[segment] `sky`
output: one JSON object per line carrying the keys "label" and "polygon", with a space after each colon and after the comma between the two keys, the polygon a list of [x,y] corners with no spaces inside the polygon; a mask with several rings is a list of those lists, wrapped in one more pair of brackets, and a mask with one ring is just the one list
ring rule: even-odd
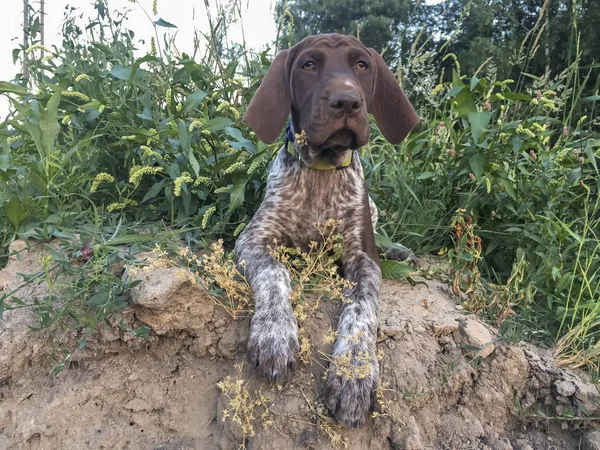
{"label": "sky", "polygon": [[[140,49],[140,53],[144,54],[149,51],[150,37],[154,34],[152,24],[143,11],[140,5],[155,19],[161,18],[177,26],[176,45],[181,52],[192,52],[194,28],[206,33],[208,29],[208,20],[203,0],[157,0],[157,16],[152,15],[152,0],[137,0],[137,4],[125,0],[107,0],[111,11],[129,9],[127,27],[136,32],[136,38],[145,40],[147,49]],[[230,27],[228,36],[231,43],[242,43],[242,23],[247,46],[256,50],[264,48],[265,44],[274,40],[276,35],[276,27],[274,17],[275,0],[240,0],[242,5],[242,21]],[[12,63],[12,51],[22,40],[23,2],[19,0],[2,0],[3,23],[0,29],[0,81],[10,81],[21,68]],[[47,47],[60,44],[60,32],[65,10],[68,5],[77,8],[77,12],[87,17],[95,16],[94,0],[45,0],[45,43]],[[212,16],[216,17],[216,3],[227,4],[227,0],[208,0],[212,11]],[[0,96],[0,120],[6,112],[6,99]],[[30,0],[32,6],[37,10],[40,0]]]}

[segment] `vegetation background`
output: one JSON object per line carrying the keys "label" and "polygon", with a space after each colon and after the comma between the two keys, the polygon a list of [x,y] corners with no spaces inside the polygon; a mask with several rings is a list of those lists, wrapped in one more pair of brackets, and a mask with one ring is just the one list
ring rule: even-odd
{"label": "vegetation background", "polygon": [[[241,0],[220,5],[203,33],[208,46],[197,44],[193,54],[180,53],[172,41],[177,26],[162,19],[158,3],[133,2],[132,8],[144,8],[154,28],[172,31],[164,36],[139,36],[129,28],[125,11],[112,10],[108,0],[95,0],[95,17],[82,18],[67,10],[60,46],[40,46],[40,11],[30,5],[27,41],[13,50],[13,59],[24,68],[13,80],[0,81],[0,93],[10,99],[10,113],[0,126],[0,267],[6,262],[11,241],[26,238],[35,246],[58,240],[44,264],[45,272],[23,283],[44,277],[49,283],[49,294],[32,304],[22,303],[17,291],[0,293],[0,310],[23,307],[36,309],[40,329],[57,323],[63,330],[79,330],[81,346],[99,324],[117,314],[127,303],[128,282],[110,268],[159,242],[175,251],[181,241],[195,251],[220,238],[229,249],[258,206],[264,191],[267,167],[282,142],[267,147],[239,119],[270,64],[274,51],[292,45],[308,34],[334,31],[353,34],[382,52],[421,116],[422,123],[400,147],[387,144],[374,123],[371,144],[360,152],[371,194],[380,209],[378,245],[385,249],[400,241],[421,255],[436,255],[449,265],[445,273],[468,308],[496,322],[507,339],[527,338],[553,345],[560,362],[598,372],[600,357],[600,210],[598,171],[600,151],[600,117],[598,110],[600,79],[600,10],[594,0],[446,0],[434,5],[418,1],[282,0],[276,6],[277,39],[269,49],[254,53],[242,45],[228,46],[225,37],[229,24],[243,19]],[[407,276],[406,266],[384,262],[384,277]],[[134,49],[148,48],[147,55],[135,58]],[[131,332],[144,336],[150,330],[142,328]]]}

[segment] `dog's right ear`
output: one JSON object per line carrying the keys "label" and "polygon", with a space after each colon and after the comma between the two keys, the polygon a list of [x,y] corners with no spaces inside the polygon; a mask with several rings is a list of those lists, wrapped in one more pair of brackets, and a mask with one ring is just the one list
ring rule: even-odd
{"label": "dog's right ear", "polygon": [[250,103],[243,117],[243,119],[263,142],[270,144],[276,140],[284,126],[290,112],[291,106],[291,98],[289,90],[289,82],[286,67],[289,50],[283,50],[278,53]]}

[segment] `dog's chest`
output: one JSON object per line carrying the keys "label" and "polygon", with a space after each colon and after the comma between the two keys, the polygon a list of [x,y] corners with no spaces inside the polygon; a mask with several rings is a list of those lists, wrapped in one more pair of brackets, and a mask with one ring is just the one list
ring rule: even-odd
{"label": "dog's chest", "polygon": [[293,240],[295,245],[301,245],[312,240],[319,240],[320,235],[314,226],[314,222],[324,222],[330,219],[336,219],[348,223],[356,219],[357,215],[361,214],[365,196],[362,169],[359,162],[355,160],[349,167],[339,170],[320,170],[308,169],[298,164],[286,164],[279,155],[270,173],[266,201],[271,209],[275,210],[281,226]]}

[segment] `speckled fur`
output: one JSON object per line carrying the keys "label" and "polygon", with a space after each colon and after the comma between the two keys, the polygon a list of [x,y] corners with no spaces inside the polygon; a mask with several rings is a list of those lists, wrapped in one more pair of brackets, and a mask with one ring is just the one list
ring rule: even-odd
{"label": "speckled fur", "polygon": [[248,347],[249,355],[259,372],[269,380],[276,381],[288,376],[295,366],[298,348],[297,327],[289,300],[290,280],[287,270],[269,254],[267,247],[275,239],[282,245],[306,247],[310,241],[319,239],[319,235],[312,223],[332,218],[343,220],[339,230],[345,240],[342,261],[344,276],[357,284],[346,294],[347,300],[343,304],[338,325],[338,338],[334,345],[333,355],[368,353],[372,364],[371,376],[361,379],[345,379],[330,372],[326,381],[325,394],[327,405],[339,421],[349,426],[359,426],[364,422],[366,414],[372,405],[373,392],[378,380],[379,369],[375,354],[375,343],[378,318],[378,297],[381,275],[376,254],[365,250],[365,238],[373,240],[372,210],[369,203],[362,169],[358,156],[354,155],[351,165],[343,170],[314,170],[305,167],[283,148],[279,153],[269,174],[265,199],[257,212],[236,243],[236,254],[254,291],[255,313],[252,319]]}

